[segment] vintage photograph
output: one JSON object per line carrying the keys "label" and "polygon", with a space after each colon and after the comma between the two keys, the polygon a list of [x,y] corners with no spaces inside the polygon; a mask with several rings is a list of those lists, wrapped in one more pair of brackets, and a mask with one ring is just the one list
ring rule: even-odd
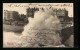
{"label": "vintage photograph", "polygon": [[28,47],[33,48],[41,48],[54,47],[61,48],[59,47],[68,48],[73,48],[74,46],[74,22],[73,18],[74,20],[73,12],[74,14],[73,7],[73,3],[3,3],[3,48],[30,48]]}

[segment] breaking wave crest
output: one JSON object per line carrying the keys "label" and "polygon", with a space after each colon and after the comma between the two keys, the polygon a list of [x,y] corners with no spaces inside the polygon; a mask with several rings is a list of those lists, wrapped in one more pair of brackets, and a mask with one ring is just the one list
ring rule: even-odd
{"label": "breaking wave crest", "polygon": [[[62,28],[60,22],[60,21],[56,15],[54,15],[54,11],[53,13],[52,9],[48,9],[48,11],[46,8],[45,10],[41,10],[35,13],[34,18],[29,18],[29,24],[28,24],[24,27],[24,31],[21,33],[24,35],[20,36],[25,38],[21,41],[24,41],[23,45],[24,46],[25,45],[26,46],[33,47],[43,45],[43,46],[50,45],[54,46],[57,45],[61,44],[61,37],[59,36],[60,32],[60,31]],[[24,40],[24,39],[25,39],[26,40]],[[26,43],[28,44],[25,44]]]}

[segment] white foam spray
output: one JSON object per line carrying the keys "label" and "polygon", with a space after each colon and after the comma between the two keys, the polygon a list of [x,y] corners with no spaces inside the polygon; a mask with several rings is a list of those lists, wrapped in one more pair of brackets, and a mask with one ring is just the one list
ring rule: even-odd
{"label": "white foam spray", "polygon": [[21,46],[26,47],[35,47],[36,46],[37,47],[41,45],[52,45],[53,46],[61,44],[61,39],[59,35],[58,30],[61,30],[62,28],[60,22],[60,21],[56,15],[54,15],[54,11],[53,13],[52,9],[47,9],[43,10],[39,10],[39,11],[35,13],[34,18],[29,18],[29,24],[28,24],[24,27],[24,31],[21,33],[24,35],[21,36],[22,40],[20,41],[23,41],[23,45]]}

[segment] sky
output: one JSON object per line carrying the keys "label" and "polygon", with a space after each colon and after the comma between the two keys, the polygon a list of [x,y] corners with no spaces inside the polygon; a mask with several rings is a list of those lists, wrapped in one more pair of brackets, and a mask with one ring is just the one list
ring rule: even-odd
{"label": "sky", "polygon": [[68,11],[68,15],[69,17],[73,17],[73,3],[3,3],[3,10],[16,11],[18,11],[20,15],[21,14],[26,14],[26,8],[28,8],[28,6],[31,7],[42,7],[46,8],[50,7],[50,5],[54,8],[59,8],[64,9],[64,8]]}

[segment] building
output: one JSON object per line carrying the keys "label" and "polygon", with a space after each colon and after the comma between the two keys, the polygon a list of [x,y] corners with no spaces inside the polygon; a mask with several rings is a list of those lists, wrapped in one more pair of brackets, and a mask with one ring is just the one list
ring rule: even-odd
{"label": "building", "polygon": [[64,19],[69,19],[68,15],[68,11],[65,9],[60,9],[54,8],[56,9],[52,8],[53,12],[53,15],[55,15],[59,18],[61,22],[63,21],[67,21]]}
{"label": "building", "polygon": [[26,9],[27,15],[27,17],[32,17],[33,19],[35,11],[39,11],[39,8],[34,8],[36,7],[32,8],[28,7],[30,8]]}
{"label": "building", "polygon": [[18,12],[14,11],[12,11],[4,10],[3,17],[4,15],[4,20],[15,20],[13,19],[17,20],[19,17]]}
{"label": "building", "polygon": [[65,9],[59,9],[57,10],[56,11],[56,15],[59,16],[66,16],[67,18],[68,14],[68,11]]}

